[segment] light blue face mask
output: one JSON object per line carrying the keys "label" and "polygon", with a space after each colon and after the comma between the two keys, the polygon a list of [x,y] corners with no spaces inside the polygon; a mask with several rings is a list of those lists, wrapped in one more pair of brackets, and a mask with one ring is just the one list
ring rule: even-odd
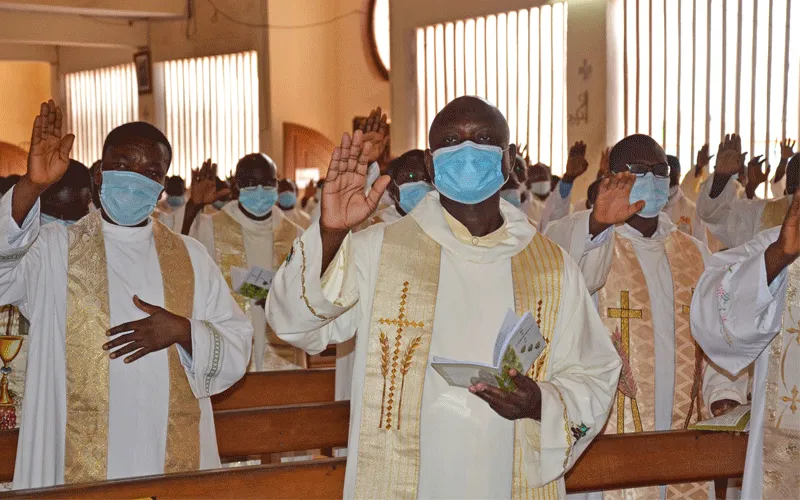
{"label": "light blue face mask", "polygon": [[297,198],[295,194],[291,192],[284,192],[279,194],[278,199],[279,206],[284,209],[289,209],[293,208],[296,204]]}
{"label": "light blue face mask", "polygon": [[629,198],[631,205],[642,200],[646,202],[645,208],[637,214],[642,217],[647,218],[653,218],[658,216],[661,211],[667,204],[669,196],[669,178],[656,178],[652,172],[649,172],[643,176],[637,177]]}
{"label": "light blue face mask", "polygon": [[521,207],[521,195],[519,191],[515,189],[506,189],[501,191],[500,196],[507,201],[516,207]]}
{"label": "light blue face mask", "polygon": [[430,183],[423,181],[418,181],[416,182],[409,182],[399,185],[399,196],[400,198],[398,203],[401,209],[407,214],[411,212],[417,205],[433,188]]}
{"label": "light blue face mask", "polygon": [[434,168],[434,186],[444,196],[461,204],[474,205],[486,200],[498,191],[506,183],[502,170],[503,149],[497,146],[485,145],[479,145],[469,140],[455,146],[438,149],[432,153]]}
{"label": "light blue face mask", "polygon": [[259,186],[244,188],[240,190],[239,202],[245,210],[255,217],[262,217],[268,214],[278,199],[278,194],[277,187],[266,187],[259,185]]}
{"label": "light blue face mask", "polygon": [[166,201],[168,205],[174,208],[178,208],[184,204],[184,196],[168,196]]}
{"label": "light blue face mask", "polygon": [[218,200],[213,203],[213,205],[217,210],[221,210],[228,202],[226,201]]}
{"label": "light blue face mask", "polygon": [[76,223],[77,221],[68,220],[64,220],[42,213],[41,216],[41,225],[44,225],[52,223],[58,223],[66,227],[68,227]]}
{"label": "light blue face mask", "polygon": [[154,211],[160,195],[165,186],[138,173],[127,171],[105,171],[101,173],[103,179],[100,197],[102,206],[107,216],[115,223],[122,226],[135,226],[146,220]]}

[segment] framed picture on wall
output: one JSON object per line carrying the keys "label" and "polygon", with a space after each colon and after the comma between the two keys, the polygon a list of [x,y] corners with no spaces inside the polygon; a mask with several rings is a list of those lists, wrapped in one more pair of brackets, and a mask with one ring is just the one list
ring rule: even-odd
{"label": "framed picture on wall", "polygon": [[149,51],[145,50],[146,51],[137,52],[134,56],[134,62],[136,71],[138,91],[139,95],[151,94],[153,90],[152,77],[152,69],[151,56]]}

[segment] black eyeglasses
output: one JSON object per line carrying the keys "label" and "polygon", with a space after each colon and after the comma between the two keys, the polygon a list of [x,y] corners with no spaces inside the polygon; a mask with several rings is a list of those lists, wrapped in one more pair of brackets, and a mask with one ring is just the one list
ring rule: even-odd
{"label": "black eyeglasses", "polygon": [[670,166],[665,163],[663,164],[652,165],[638,164],[630,164],[626,165],[629,171],[638,177],[642,177],[648,173],[653,173],[654,176],[658,178],[668,178],[670,174]]}

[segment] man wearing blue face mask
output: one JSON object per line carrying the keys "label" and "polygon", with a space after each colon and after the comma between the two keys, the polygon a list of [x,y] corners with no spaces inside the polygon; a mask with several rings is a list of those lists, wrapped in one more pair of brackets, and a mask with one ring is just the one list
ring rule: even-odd
{"label": "man wearing blue face mask", "polygon": [[163,134],[150,124],[139,122],[119,126],[109,133],[102,147],[102,164],[94,179],[100,190],[101,210],[90,214],[68,228],[58,224],[40,225],[41,195],[66,173],[74,135],[61,135],[63,117],[53,101],[43,104],[34,124],[27,173],[0,204],[0,295],[16,305],[31,320],[26,385],[13,487],[28,488],[220,467],[210,397],[228,388],[245,374],[252,338],[252,327],[231,297],[223,277],[200,243],[174,233],[152,216],[171,161],[171,146]]}
{"label": "man wearing blue face mask", "polygon": [[59,223],[65,226],[70,226],[88,214],[91,200],[91,180],[89,169],[81,163],[71,159],[67,170],[61,178],[44,192],[40,198],[42,225],[54,222]]}
{"label": "man wearing blue face mask", "polygon": [[160,221],[176,232],[181,232],[186,206],[186,189],[184,179],[179,176],[168,177],[165,186],[165,198],[159,202],[156,209]]}
{"label": "man wearing blue face mask", "polygon": [[[351,429],[344,492],[344,498],[508,498],[525,495],[564,498],[563,477],[605,421],[618,376],[619,360],[586,291],[577,267],[561,249],[538,233],[520,210],[501,198],[500,192],[511,170],[517,147],[509,143],[509,126],[498,109],[479,97],[459,97],[444,107],[434,119],[429,134],[431,149],[425,152],[425,165],[436,191],[425,196],[406,217],[352,234],[372,214],[393,178],[382,175],[364,195],[371,144],[364,144],[361,132],[345,136],[333,153],[322,197],[322,217],[295,242],[292,254],[276,276],[267,304],[269,321],[281,338],[311,352],[320,352],[330,343],[349,341],[356,330],[351,405]],[[535,369],[525,374],[510,370],[516,389],[507,393],[483,383],[466,388],[452,387],[430,367],[431,355],[490,361],[497,333],[507,312],[513,308],[520,315],[529,310],[538,317],[549,346]],[[382,474],[405,457],[419,457],[400,474]]]}
{"label": "man wearing blue face mask", "polygon": [[[277,205],[278,193],[277,167],[270,157],[261,153],[244,155],[237,164],[234,179],[239,192],[238,202],[227,203],[216,215],[195,217],[203,206],[221,197],[226,191],[219,192],[215,183],[216,165],[209,160],[195,177],[191,187],[191,195],[187,206],[184,230],[204,244],[208,252],[216,261],[230,285],[231,267],[247,269],[255,265],[266,270],[276,270],[287,256],[296,237],[302,234],[303,230],[291,221]],[[249,316],[254,329],[254,347],[250,369],[256,371],[306,368],[306,355],[300,350],[281,342],[267,326],[263,306],[235,293],[236,300]]]}
{"label": "man wearing blue face mask", "polygon": [[[670,167],[663,149],[650,136],[633,135],[622,140],[613,147],[609,156],[610,170],[616,175],[602,180],[593,208],[552,223],[545,233],[565,248],[580,266],[590,292],[595,294],[599,312],[624,365],[611,415],[602,432],[609,434],[685,429],[690,423],[717,415],[747,401],[747,374],[734,379],[707,363],[692,337],[688,305],[710,253],[704,244],[679,230],[662,210],[667,205],[670,182]],[[699,484],[649,488],[625,492],[624,496],[648,498],[691,498],[690,491],[707,488],[713,494],[713,484]],[[574,498],[603,498],[599,492]]]}
{"label": "man wearing blue face mask", "polygon": [[304,229],[310,226],[311,222],[310,218],[307,214],[300,210],[297,204],[297,198],[298,190],[296,184],[290,179],[282,179],[278,184],[278,207],[283,211],[284,215],[297,225]]}

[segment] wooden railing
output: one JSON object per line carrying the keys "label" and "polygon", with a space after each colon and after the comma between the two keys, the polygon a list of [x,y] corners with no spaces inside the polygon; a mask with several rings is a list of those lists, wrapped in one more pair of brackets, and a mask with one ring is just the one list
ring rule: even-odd
{"label": "wooden railing", "polygon": [[[333,370],[303,371],[250,374],[227,393],[214,398],[215,417],[220,454],[224,461],[274,453],[346,446],[349,423],[349,402],[332,402]],[[663,484],[716,480],[720,489],[725,483],[724,478],[742,477],[747,441],[747,434],[702,433],[695,430],[598,437],[566,477],[568,492],[579,492]],[[332,498],[341,496],[345,463],[344,459],[325,459],[298,463],[237,468],[148,477],[9,493],[9,498],[138,498],[154,496],[158,498]],[[15,432],[0,433],[0,480],[9,480],[12,474],[16,436]]]}

